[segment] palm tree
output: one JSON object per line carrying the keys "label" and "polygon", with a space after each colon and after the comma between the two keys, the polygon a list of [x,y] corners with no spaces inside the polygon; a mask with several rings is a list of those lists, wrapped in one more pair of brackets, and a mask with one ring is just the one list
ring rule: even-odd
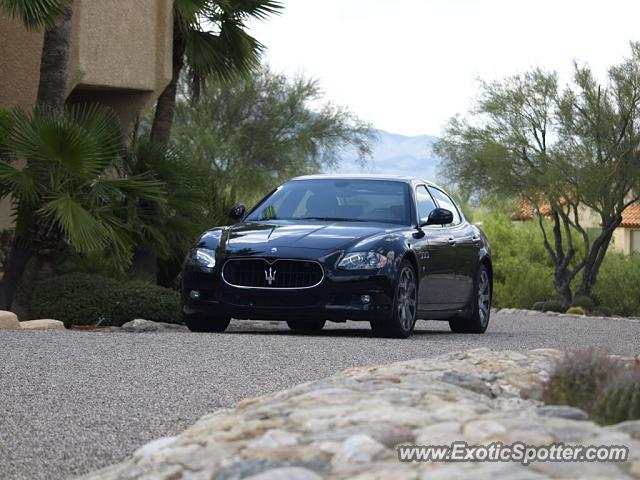
{"label": "palm tree", "polygon": [[263,46],[246,31],[246,22],[250,19],[266,19],[269,15],[279,13],[282,8],[280,1],[270,0],[175,0],[174,7],[173,70],[172,80],[158,99],[151,134],[152,141],[162,144],[167,144],[169,140],[175,111],[177,87],[181,73],[186,64],[192,82],[195,98],[208,77],[228,81],[236,75],[243,75],[248,73],[260,64],[260,56]]}
{"label": "palm tree", "polygon": [[72,2],[68,0],[0,0],[0,10],[10,17],[19,19],[28,30],[40,30],[45,29],[42,52],[39,85],[37,95],[37,107],[58,113],[62,113],[67,95],[67,84],[69,73],[69,59],[72,10]]}
{"label": "palm tree", "polygon": [[[132,264],[132,270],[137,273],[143,273],[156,278],[159,266],[164,272],[175,271],[175,265],[180,265],[194,238],[207,228],[205,204],[209,201],[207,193],[211,178],[208,166],[195,159],[183,156],[167,147],[134,135],[124,157],[120,174],[126,176],[148,174],[165,185],[166,197],[162,201],[130,200],[126,209],[122,209],[122,219],[128,223],[137,225],[133,235],[135,247]],[[170,284],[177,272],[163,275],[163,283]],[[150,251],[153,255],[144,255]]]}
{"label": "palm tree", "polygon": [[[14,110],[11,125],[0,132],[0,198],[10,196],[16,223],[15,239],[10,252],[7,267],[2,281],[5,307],[10,305],[13,310],[22,313],[27,309],[29,297],[34,282],[51,271],[53,258],[65,248],[71,248],[82,254],[108,249],[114,253],[124,268],[130,263],[132,252],[132,231],[136,228],[120,219],[119,212],[131,200],[143,199],[156,202],[164,197],[163,183],[144,175],[121,177],[117,175],[122,150],[121,135],[115,114],[105,106],[75,106],[62,115],[40,109],[30,114],[18,109]],[[16,164],[25,161],[27,166],[19,169]]]}

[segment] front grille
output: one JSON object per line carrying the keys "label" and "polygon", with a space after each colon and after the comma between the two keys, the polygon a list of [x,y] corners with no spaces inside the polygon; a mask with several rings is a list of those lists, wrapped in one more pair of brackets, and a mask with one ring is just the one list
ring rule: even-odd
{"label": "front grille", "polygon": [[322,282],[324,275],[322,268],[319,263],[312,261],[281,259],[270,261],[263,259],[231,259],[226,262],[223,268],[223,277],[225,282],[232,286],[244,288],[275,289],[301,289],[310,288],[318,285]]}

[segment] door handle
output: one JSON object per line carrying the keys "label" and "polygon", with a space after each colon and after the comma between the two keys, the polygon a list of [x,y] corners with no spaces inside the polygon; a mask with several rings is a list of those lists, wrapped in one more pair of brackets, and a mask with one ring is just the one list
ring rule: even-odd
{"label": "door handle", "polygon": [[473,235],[472,238],[472,242],[476,245],[480,244],[481,240],[480,236],[476,235]]}
{"label": "door handle", "polygon": [[449,237],[448,242],[449,246],[455,246],[457,242],[455,238],[453,237]]}

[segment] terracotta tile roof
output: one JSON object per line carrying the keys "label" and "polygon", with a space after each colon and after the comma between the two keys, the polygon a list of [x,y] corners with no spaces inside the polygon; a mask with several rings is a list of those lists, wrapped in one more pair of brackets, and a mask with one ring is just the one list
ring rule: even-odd
{"label": "terracotta tile roof", "polygon": [[[534,208],[532,204],[528,200],[520,199],[517,202],[513,212],[510,219],[518,221],[528,221],[534,219]],[[548,202],[544,202],[539,208],[542,215],[546,217],[550,217],[552,212],[550,204]]]}
{"label": "terracotta tile roof", "polygon": [[623,212],[622,216],[623,218],[620,227],[627,228],[640,228],[640,204],[633,204],[626,208]]}

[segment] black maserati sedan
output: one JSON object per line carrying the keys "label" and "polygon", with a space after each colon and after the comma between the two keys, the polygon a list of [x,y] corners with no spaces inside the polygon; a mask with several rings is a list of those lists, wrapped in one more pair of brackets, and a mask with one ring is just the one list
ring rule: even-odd
{"label": "black maserati sedan", "polygon": [[235,225],[213,228],[202,235],[187,256],[182,276],[182,306],[185,323],[192,331],[220,332],[226,329],[232,319],[285,320],[292,330],[320,331],[327,321],[368,321],[375,335],[404,338],[412,334],[416,319],[447,320],[453,332],[484,333],[488,325],[492,298],[492,263],[489,243],[483,232],[465,219],[461,210],[445,191],[432,183],[415,178],[372,175],[315,175],[295,178],[277,187],[248,212],[243,205],[236,205],[230,213]]}

